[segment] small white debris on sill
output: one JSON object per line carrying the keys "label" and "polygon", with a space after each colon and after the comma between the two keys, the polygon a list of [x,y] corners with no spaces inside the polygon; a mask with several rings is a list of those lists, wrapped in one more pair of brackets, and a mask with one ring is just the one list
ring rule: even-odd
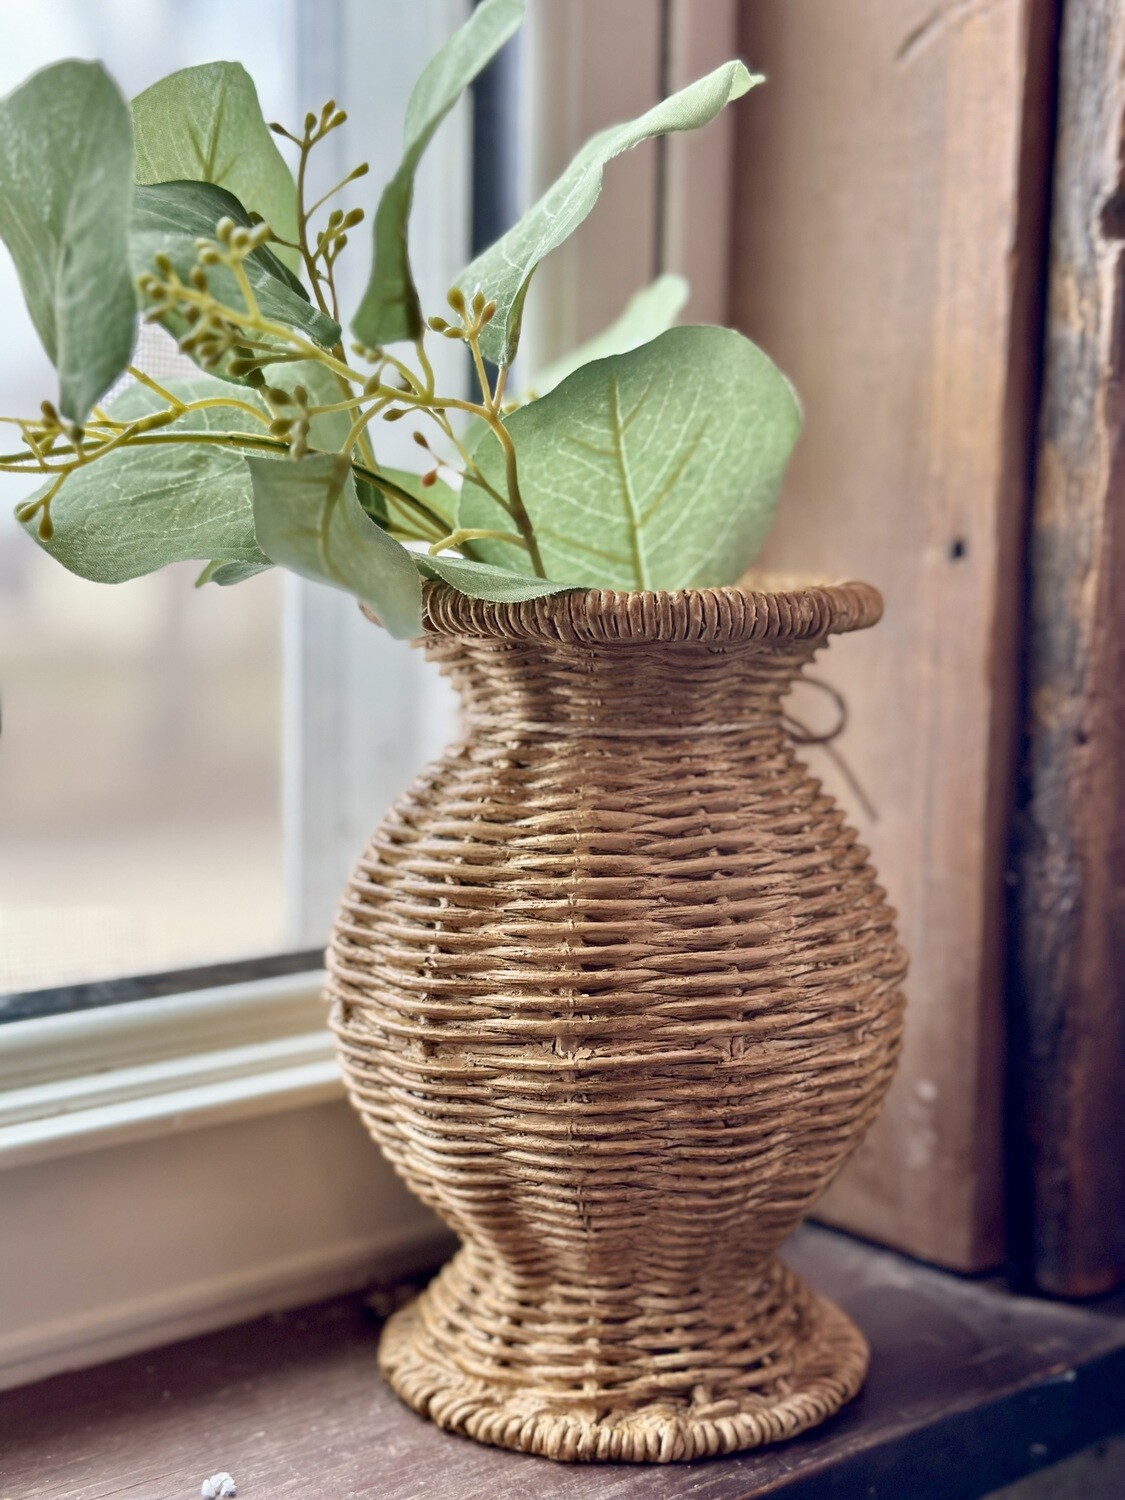
{"label": "small white debris on sill", "polygon": [[227,1500],[227,1497],[235,1497],[237,1493],[235,1481],[229,1472],[223,1471],[214,1474],[202,1482],[200,1493],[203,1500]]}

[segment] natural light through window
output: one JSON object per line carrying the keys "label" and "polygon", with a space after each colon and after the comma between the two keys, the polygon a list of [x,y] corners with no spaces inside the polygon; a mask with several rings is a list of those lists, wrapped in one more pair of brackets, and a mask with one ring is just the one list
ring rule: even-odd
{"label": "natural light through window", "polygon": [[[0,993],[156,971],[269,952],[285,945],[281,809],[281,582],[271,573],[232,589],[191,588],[199,569],[191,564],[112,588],[75,578],[20,535],[10,512],[27,491],[27,481],[0,481],[0,688],[4,723],[0,746]],[[224,55],[244,60],[257,82],[268,118],[292,114],[296,94],[297,40],[293,6],[282,0],[231,6],[220,0],[118,0],[93,6],[81,0],[39,0],[34,7],[4,7],[0,95],[60,56],[101,57],[130,96],[173,69]],[[11,261],[0,257],[0,298],[7,309],[0,349],[0,406],[31,415],[56,381],[24,310]]]}

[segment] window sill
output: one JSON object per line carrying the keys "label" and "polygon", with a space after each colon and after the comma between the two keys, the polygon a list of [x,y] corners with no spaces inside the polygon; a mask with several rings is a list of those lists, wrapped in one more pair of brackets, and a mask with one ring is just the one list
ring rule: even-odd
{"label": "window sill", "polygon": [[663,1471],[614,1465],[579,1469],[488,1449],[439,1432],[401,1405],[375,1375],[376,1324],[357,1299],[323,1304],[0,1397],[0,1445],[6,1457],[6,1491],[54,1500],[127,1489],[143,1474],[145,1500],[179,1500],[215,1470],[229,1469],[247,1500],[297,1491],[367,1500],[395,1500],[406,1492],[448,1495],[449,1500],[520,1500],[532,1490],[540,1500],[628,1500],[633,1495],[739,1500],[776,1495],[796,1500],[970,1500],[1047,1466],[1125,1427],[1125,1302],[1078,1308],[1018,1298],[997,1287],[940,1273],[825,1230],[811,1229],[794,1240],[789,1258],[813,1284],[839,1300],[865,1328],[873,1345],[872,1372],[863,1394],[832,1422],[794,1442],[758,1453]]}
{"label": "window sill", "polygon": [[13,1023],[0,1030],[0,1169],[204,1126],[342,1098],[343,1090],[319,999],[320,975],[314,972]]}
{"label": "window sill", "polygon": [[83,1366],[361,1286],[382,1266],[418,1252],[434,1235],[437,1223],[400,1185],[346,1102],[319,996],[320,975],[312,972],[0,1026],[0,1313],[0,1389]]}

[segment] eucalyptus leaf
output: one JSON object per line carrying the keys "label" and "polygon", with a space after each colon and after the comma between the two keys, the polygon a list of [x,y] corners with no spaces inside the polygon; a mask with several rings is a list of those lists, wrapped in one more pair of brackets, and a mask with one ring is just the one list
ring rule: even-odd
{"label": "eucalyptus leaf", "polygon": [[568,585],[523,575],[484,562],[451,556],[433,556],[416,552],[411,554],[424,577],[444,581],[470,597],[505,603],[517,602],[565,591]]}
{"label": "eucalyptus leaf", "polygon": [[352,325],[356,334],[369,348],[418,337],[423,325],[421,309],[410,266],[407,235],[416,171],[424,152],[437,129],[467,87],[519,26],[524,12],[523,0],[482,0],[465,23],[428,63],[411,93],[406,112],[403,156],[396,172],[382,193],[374,223],[374,259],[370,279]]}
{"label": "eucalyptus leaf", "polygon": [[599,196],[605,164],[619,154],[655,136],[698,128],[712,120],[726,104],[740,97],[763,79],[750,73],[740,61],[730,61],[656,105],[638,119],[607,128],[590,139],[555,183],[507,233],[480,255],[458,276],[457,285],[468,298],[479,288],[498,305],[495,315],[483,332],[480,345],[486,357],[500,367],[510,365],[518,346],[524,303],[531,278],[538,264],[569,237],[588,215]]}
{"label": "eucalyptus leaf", "polygon": [[[186,68],[164,78],[139,95],[132,104],[136,154],[136,180],[140,185],[186,180],[215,184],[230,191],[248,210],[261,216],[282,239],[297,241],[296,194],[292,176],[263,117],[253,80],[240,63],[219,61]],[[279,255],[295,270],[301,262],[297,252],[279,246]]]}
{"label": "eucalyptus leaf", "polygon": [[100,64],[66,60],[41,71],[0,101],[0,234],[13,258],[33,324],[59,375],[59,410],[79,425],[128,364],[134,340],[136,309],[126,241],[132,191],[133,153],[128,106]]}
{"label": "eucalyptus leaf", "polygon": [[675,324],[689,297],[689,285],[682,276],[665,273],[635,294],[615,321],[587,342],[549,365],[532,380],[529,395],[536,398],[545,395],[581,366],[609,356],[628,352],[653,339]]}
{"label": "eucalyptus leaf", "polygon": [[346,455],[313,453],[297,461],[247,457],[252,482],[255,526],[260,547],[270,559],[304,576],[349,592],[368,604],[391,634],[408,639],[420,631],[421,584],[410,554],[375,523],[359,505]]}
{"label": "eucalyptus leaf", "polygon": [[196,580],[196,587],[202,587],[210,582],[223,587],[235,585],[272,568],[273,564],[263,554],[260,562],[222,562],[214,560],[205,567]]}
{"label": "eucalyptus leaf", "polygon": [[[544,568],[551,578],[571,585],[655,589],[734,584],[754,559],[772,522],[781,478],[800,429],[801,411],[791,386],[763,352],[736,331],[712,327],[682,327],[669,330],[641,348],[583,366],[549,394],[514,412],[506,422],[516,449],[521,493],[540,545]],[[511,527],[505,513],[484,490],[466,480],[458,519],[463,527],[487,529]],[[475,458],[485,478],[504,493],[504,459],[499,443],[491,432],[479,446]],[[481,559],[515,569],[526,565],[521,550],[508,543],[484,540],[472,544]]]}
{"label": "eucalyptus leaf", "polygon": [[[163,249],[171,258],[184,238],[189,238],[193,256],[183,269],[188,272],[195,263],[195,241],[200,238],[215,239],[217,223],[226,216],[245,227],[250,227],[253,221],[247,209],[232,192],[216,185],[185,179],[136,187],[130,232],[143,251],[145,236],[153,237],[152,255]],[[260,247],[247,258],[246,265],[255,269],[250,278],[255,289],[269,278],[282,284],[308,306],[310,302],[309,294],[297,275],[267,246]],[[134,252],[135,270],[151,269],[151,255],[140,265]],[[339,327],[323,314],[318,312],[324,326]],[[172,248],[163,247],[155,238],[164,234]],[[209,267],[209,280],[221,268]],[[233,283],[228,271],[225,285]]]}
{"label": "eucalyptus leaf", "polygon": [[[129,232],[129,251],[135,277],[152,270],[156,255],[166,255],[184,283],[197,263],[196,241],[200,238],[214,239],[217,222],[225,216],[242,225],[250,225],[249,214],[236,197],[227,190],[205,182],[174,181],[136,188]],[[243,265],[263,316],[302,333],[324,349],[334,349],[340,338],[340,326],[312,304],[297,277],[264,245],[249,255]],[[234,275],[223,266],[207,267],[208,287],[218,301],[242,311],[246,303]],[[159,321],[178,339],[186,331],[187,325],[179,316],[167,315]],[[211,372],[228,378],[223,367]]]}
{"label": "eucalyptus leaf", "polygon": [[[251,484],[241,450],[216,443],[141,443],[120,448],[71,473],[51,503],[52,537],[39,543],[66,568],[83,577],[105,583],[122,582],[179,561],[260,562],[262,554],[255,541]],[[228,407],[213,407],[189,414],[161,432],[227,433],[257,430],[252,419]],[[109,416],[127,423],[162,408],[164,404],[149,388],[139,384],[128,387],[106,408]],[[230,387],[209,376],[167,379],[165,388],[185,402],[230,394]],[[35,520],[24,527],[37,537]]]}

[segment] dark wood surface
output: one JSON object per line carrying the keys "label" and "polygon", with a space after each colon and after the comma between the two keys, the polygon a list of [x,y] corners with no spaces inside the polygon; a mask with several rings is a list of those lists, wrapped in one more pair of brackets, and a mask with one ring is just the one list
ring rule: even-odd
{"label": "dark wood surface", "polygon": [[1125,240],[1125,177],[1121,161],[1125,122],[1125,12],[1119,0],[1085,0],[1064,7],[1041,440],[1032,524],[1027,753],[1024,809],[1018,823],[1018,983],[1012,1031],[1023,1137],[1012,1152],[1017,1168],[1026,1163],[1028,1257],[1033,1278],[1043,1289],[1075,1296],[1103,1291],[1125,1277],[1125,714]]}
{"label": "dark wood surface", "polygon": [[379,1380],[375,1360],[378,1320],[354,1298],[256,1322],[87,1371],[56,1378],[0,1397],[0,1500],[191,1500],[209,1474],[225,1468],[235,1475],[241,1500],[587,1500],[677,1500],[743,1500],[763,1494],[794,1500],[970,1500],[1125,1427],[1125,1308],[1078,1308],[1015,1298],[994,1286],[953,1278],[823,1229],[798,1235],[788,1257],[814,1285],[838,1298],[867,1331],[874,1350],[872,1374],[862,1396],[824,1429],[775,1450],[681,1468],[569,1467],[480,1447],[441,1433],[399,1404]]}

